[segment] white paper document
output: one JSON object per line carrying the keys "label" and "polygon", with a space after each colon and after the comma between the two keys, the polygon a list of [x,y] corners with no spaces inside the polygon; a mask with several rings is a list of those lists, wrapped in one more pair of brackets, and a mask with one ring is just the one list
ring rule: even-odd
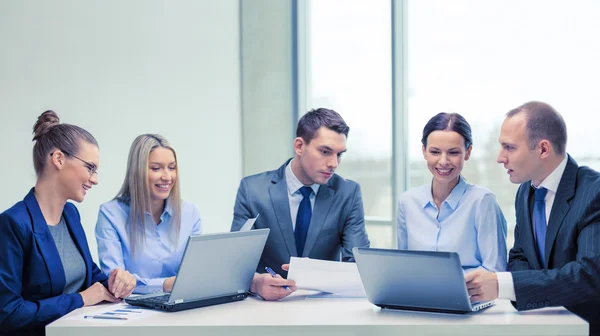
{"label": "white paper document", "polygon": [[256,214],[258,215],[254,218],[250,218],[247,220],[239,231],[250,231],[253,226],[255,222],[259,216],[259,214]]}
{"label": "white paper document", "polygon": [[[339,262],[319,260],[314,259],[291,257],[288,279],[295,280],[298,289],[316,290],[317,291],[336,294],[328,297],[367,297],[356,265],[357,264],[348,262]],[[323,298],[328,296],[319,296]]]}
{"label": "white paper document", "polygon": [[[71,320],[113,324],[124,324],[130,321],[142,319],[150,317],[154,315],[161,314],[162,312],[154,310],[141,308],[129,305],[125,303],[120,303],[118,304],[110,304],[97,306],[101,309],[95,309],[90,312],[86,312],[76,315],[67,317],[66,320]],[[86,310],[90,311],[87,307]]]}

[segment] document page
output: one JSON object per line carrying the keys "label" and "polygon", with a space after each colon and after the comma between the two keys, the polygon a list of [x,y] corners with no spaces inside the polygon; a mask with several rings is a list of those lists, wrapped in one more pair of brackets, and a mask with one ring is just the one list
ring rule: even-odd
{"label": "document page", "polygon": [[356,263],[328,261],[314,259],[291,257],[288,279],[295,280],[298,289],[314,290],[322,292],[335,294],[330,297],[367,297],[357,268]]}
{"label": "document page", "polygon": [[[72,316],[67,317],[66,320],[107,323],[112,324],[124,324],[129,321],[142,319],[154,316],[160,314],[168,314],[164,312],[132,306],[125,303],[119,303],[117,304],[105,304],[94,307],[100,309],[93,309],[92,312],[86,312]],[[87,306],[85,310],[90,310]]]}
{"label": "document page", "polygon": [[242,227],[239,231],[249,231],[253,227],[254,223],[257,219],[259,217],[258,213],[257,216],[254,218],[249,218]]}

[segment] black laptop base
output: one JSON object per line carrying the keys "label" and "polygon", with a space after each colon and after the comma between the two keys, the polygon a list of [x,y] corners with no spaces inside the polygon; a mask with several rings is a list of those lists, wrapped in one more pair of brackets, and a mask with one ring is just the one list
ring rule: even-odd
{"label": "black laptop base", "polygon": [[130,305],[150,308],[170,312],[175,312],[184,310],[204,307],[214,305],[244,300],[249,295],[246,293],[236,293],[230,295],[201,299],[178,303],[170,303],[166,302],[160,303],[156,303],[138,300],[135,298],[125,298],[124,301]]}
{"label": "black laptop base", "polygon": [[471,312],[472,311],[454,310],[445,309],[429,308],[423,307],[403,306],[391,305],[377,304],[377,306],[378,306],[385,309],[400,310],[412,311],[433,312],[441,313],[458,314],[466,314]]}

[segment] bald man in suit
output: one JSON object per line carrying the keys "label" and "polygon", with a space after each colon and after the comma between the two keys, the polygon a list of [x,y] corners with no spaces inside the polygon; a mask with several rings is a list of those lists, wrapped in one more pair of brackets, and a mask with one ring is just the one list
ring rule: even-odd
{"label": "bald man in suit", "polygon": [[[239,231],[247,219],[260,215],[254,225],[255,228],[270,228],[270,232],[250,290],[267,300],[275,300],[285,297],[295,289],[293,281],[284,279],[287,275],[287,266],[292,256],[335,261],[354,261],[352,247],[369,247],[369,240],[365,229],[363,204],[360,188],[357,183],[338,176],[335,172],[346,149],[346,141],[349,128],[339,114],[332,110],[321,108],[306,113],[298,123],[297,136],[294,142],[295,157],[285,162],[279,169],[247,177],[242,180],[237,194],[231,231]],[[265,272],[267,266],[284,276],[273,277]],[[283,286],[288,286],[292,290],[286,290]]]}
{"label": "bald man in suit", "polygon": [[511,182],[520,183],[515,202],[516,213],[515,242],[509,254],[508,272],[493,273],[485,271],[476,271],[466,276],[467,285],[472,301],[485,301],[499,298],[512,300],[517,310],[526,310],[551,306],[564,306],[590,323],[590,333],[597,336],[600,319],[600,174],[590,168],[578,166],[574,159],[566,153],[566,127],[563,119],[550,105],[539,102],[529,102],[509,112],[502,126],[499,140],[502,148],[497,160],[507,169]]}

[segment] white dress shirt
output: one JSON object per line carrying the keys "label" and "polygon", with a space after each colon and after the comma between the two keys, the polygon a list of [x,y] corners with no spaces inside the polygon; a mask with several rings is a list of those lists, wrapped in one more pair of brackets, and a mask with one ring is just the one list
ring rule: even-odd
{"label": "white dress shirt", "polygon": [[[545,197],[545,202],[546,224],[547,226],[551,211],[559,184],[567,164],[568,158],[566,153],[564,158],[551,174],[542,181],[539,186],[532,185],[533,188],[538,188],[545,187],[548,191]],[[498,286],[499,291],[498,294],[499,299],[508,299],[516,302],[516,298],[512,275],[510,272],[497,272]]]}

